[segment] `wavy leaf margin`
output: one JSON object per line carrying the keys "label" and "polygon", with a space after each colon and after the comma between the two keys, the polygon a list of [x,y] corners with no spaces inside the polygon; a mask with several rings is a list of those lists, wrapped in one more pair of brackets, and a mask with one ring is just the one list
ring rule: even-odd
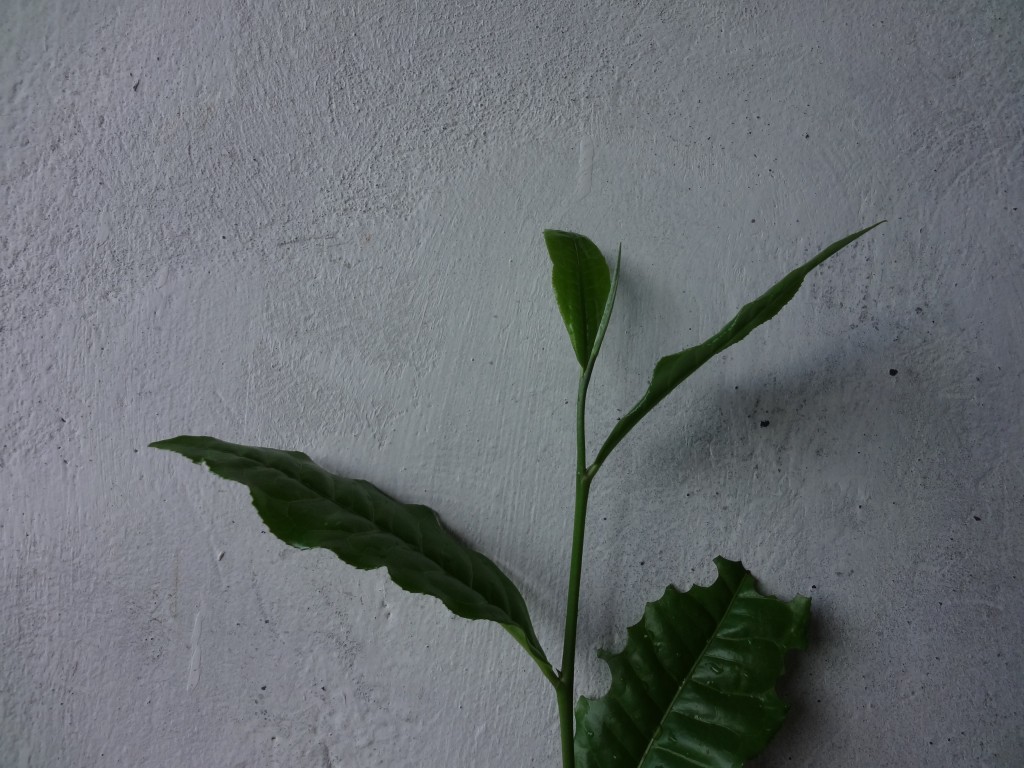
{"label": "wavy leaf margin", "polygon": [[600,653],[611,669],[612,683],[607,695],[592,700],[582,696],[577,705],[575,747],[577,768],[736,768],[762,750],[781,725],[789,707],[777,695],[773,686],[783,672],[786,651],[805,647],[811,599],[799,596],[788,602],[757,592],[755,579],[740,563],[717,557],[718,578],[710,587],[696,586],[684,593],[669,585],[661,599],[648,604],[640,621],[629,628],[626,647],[618,654]]}
{"label": "wavy leaf margin", "polygon": [[616,423],[598,453],[594,464],[602,464],[622,439],[659,403],[686,379],[713,357],[744,338],[752,331],[775,316],[797,293],[807,275],[833,255],[881,224],[883,220],[834,242],[803,265],[793,270],[760,296],[742,307],[736,315],[718,332],[700,344],[662,358],[656,364],[647,390],[638,402]]}
{"label": "wavy leaf margin", "polygon": [[550,681],[556,677],[537,638],[522,594],[494,562],[467,546],[441,526],[437,513],[427,506],[401,503],[369,482],[329,473],[301,452],[240,445],[205,436],[185,435],[152,443],[151,447],[178,453],[198,464],[204,464],[216,475],[248,486],[255,508],[271,532],[287,544],[301,549],[326,548],[350,565],[365,570],[386,567],[393,581],[407,591],[437,597],[457,616],[476,620],[483,619],[499,623],[524,647]]}

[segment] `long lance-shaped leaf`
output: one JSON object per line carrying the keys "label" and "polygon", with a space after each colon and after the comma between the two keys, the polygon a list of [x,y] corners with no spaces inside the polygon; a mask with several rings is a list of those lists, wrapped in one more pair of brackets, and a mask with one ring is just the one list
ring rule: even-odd
{"label": "long lance-shaped leaf", "polygon": [[577,768],[735,768],[761,751],[779,728],[789,707],[777,697],[774,686],[783,669],[785,651],[805,647],[810,600],[800,596],[787,603],[758,593],[753,578],[740,563],[716,557],[719,578],[709,587],[694,586],[685,594],[670,586],[661,599],[648,604],[640,622],[629,628],[627,645],[618,655],[600,654],[612,671],[611,689],[602,699],[579,699],[575,743]]}
{"label": "long lance-shaped leaf", "polygon": [[484,619],[500,623],[526,650],[552,683],[556,677],[537,639],[524,600],[510,579],[489,559],[466,546],[441,526],[436,513],[426,506],[401,503],[368,482],[334,475],[317,465],[305,453],[239,445],[204,436],[182,436],[152,443],[151,447],[173,451],[207,467],[218,476],[247,485],[254,505],[269,530],[287,544],[301,549],[326,548],[347,563],[362,570],[386,567],[393,581],[407,591],[433,596],[441,600],[454,614],[470,619]]}
{"label": "long lance-shaped leaf", "polygon": [[552,282],[556,300],[576,356],[581,368],[586,368],[594,350],[600,322],[610,289],[610,275],[606,260],[595,244],[587,238],[576,233],[553,230],[544,230],[544,239],[553,265]]}
{"label": "long lance-shaped leaf", "polygon": [[656,365],[649,387],[644,395],[623,418],[618,421],[598,453],[594,464],[601,465],[611,452],[642,418],[672,391],[713,356],[746,337],[750,332],[776,315],[796,294],[808,273],[844,247],[884,222],[882,221],[848,236],[832,244],[802,266],[792,271],[760,297],[744,306],[720,331],[701,344],[660,359]]}

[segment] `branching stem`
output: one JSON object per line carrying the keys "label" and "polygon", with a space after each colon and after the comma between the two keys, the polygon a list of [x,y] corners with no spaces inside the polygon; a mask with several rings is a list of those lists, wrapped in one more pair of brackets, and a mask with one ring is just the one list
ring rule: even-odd
{"label": "branching stem", "polygon": [[586,369],[581,373],[577,399],[576,425],[577,429],[577,448],[575,482],[575,500],[573,533],[563,646],[560,686],[556,686],[560,729],[563,768],[575,768],[574,751],[573,714],[574,678],[578,619],[587,508],[590,486],[598,466],[586,467],[585,411],[587,390],[594,363],[593,356]]}

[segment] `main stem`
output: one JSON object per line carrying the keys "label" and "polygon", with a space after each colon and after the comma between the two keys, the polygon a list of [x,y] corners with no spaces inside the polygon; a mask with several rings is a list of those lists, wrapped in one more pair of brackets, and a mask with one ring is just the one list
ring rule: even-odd
{"label": "main stem", "polygon": [[559,677],[560,684],[556,688],[560,728],[563,768],[575,768],[574,749],[573,714],[574,674],[579,604],[587,507],[590,485],[597,467],[588,470],[586,466],[585,413],[586,395],[593,363],[581,373],[577,401],[577,449],[574,522],[562,657],[562,667]]}

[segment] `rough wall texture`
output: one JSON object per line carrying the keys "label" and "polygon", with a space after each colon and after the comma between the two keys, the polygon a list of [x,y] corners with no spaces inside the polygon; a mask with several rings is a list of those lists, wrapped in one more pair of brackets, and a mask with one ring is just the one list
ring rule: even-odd
{"label": "rough wall texture", "polygon": [[440,510],[451,527],[507,568],[524,590],[545,646],[558,647],[570,525],[574,362],[551,296],[542,227],[582,230],[608,251],[623,243],[624,274],[615,316],[591,391],[591,433],[600,437],[641,392],[654,360],[714,331],[732,311],[827,242],[883,217],[890,221],[817,274],[779,319],[708,365],[619,448],[594,489],[581,630],[580,690],[600,694],[608,677],[592,650],[622,644],[625,629],[666,584],[709,580],[715,553],[743,560],[773,592],[814,596],[813,644],[784,684],[793,715],[757,766],[1018,766],[1024,763],[1024,565],[1021,304],[1024,299],[1024,5],[1014,0],[695,2],[447,2],[6,0],[0,4],[0,195],[0,763],[20,768],[115,766],[555,766],[556,712],[547,684],[501,630],[452,618],[438,602],[405,595],[379,572],[354,571],[327,554],[291,551],[264,532],[242,489],[145,444],[183,432],[306,451],[324,464]]}

